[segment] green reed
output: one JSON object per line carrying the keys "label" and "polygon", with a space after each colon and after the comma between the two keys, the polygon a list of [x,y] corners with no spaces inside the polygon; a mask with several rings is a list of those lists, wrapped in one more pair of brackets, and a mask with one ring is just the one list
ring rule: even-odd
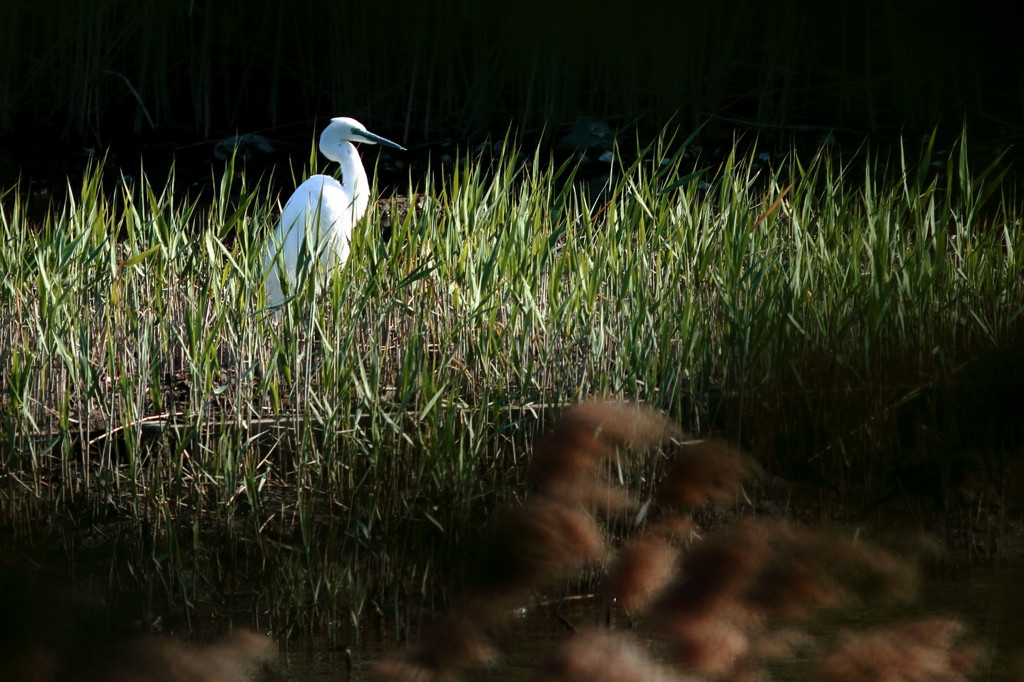
{"label": "green reed", "polygon": [[[184,609],[225,594],[288,631],[394,612],[409,595],[431,596],[451,579],[456,548],[476,539],[490,512],[517,493],[530,438],[553,409],[593,395],[653,403],[696,432],[718,430],[743,443],[775,472],[815,470],[851,495],[865,494],[901,453],[893,413],[907,396],[947,380],[980,355],[1012,344],[1022,325],[1024,233],[1020,201],[998,167],[971,169],[965,143],[943,158],[931,149],[846,162],[824,149],[812,158],[789,157],[771,168],[737,152],[697,174],[668,136],[651,146],[615,164],[607,192],[591,197],[574,179],[578,170],[505,145],[495,159],[462,158],[448,179],[408,188],[408,208],[383,244],[373,216],[355,233],[350,261],[338,272],[300,274],[296,296],[277,312],[264,307],[261,252],[280,205],[258,185],[236,180],[229,166],[209,207],[148,184],[144,174],[105,190],[99,163],[63,207],[32,224],[16,191],[6,195],[0,217],[0,358],[5,445],[0,492],[3,525],[26,543],[48,528],[73,552],[82,529],[101,529],[120,539],[111,580],[157,584]],[[641,485],[647,462],[620,472]]]}

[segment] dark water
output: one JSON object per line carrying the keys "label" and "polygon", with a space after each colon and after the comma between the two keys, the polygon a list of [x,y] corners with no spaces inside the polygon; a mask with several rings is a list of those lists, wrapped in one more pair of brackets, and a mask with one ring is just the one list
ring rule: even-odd
{"label": "dark water", "polygon": [[[979,671],[981,679],[988,677],[985,667],[1000,668],[1009,658],[1024,654],[1024,568],[1019,567],[964,570],[954,574],[933,575],[923,582],[919,600],[909,604],[852,608],[816,621],[809,629],[812,634],[826,641],[842,630],[871,628],[903,622],[927,616],[956,617],[968,626],[971,637],[991,647],[993,658]],[[496,667],[466,671],[461,680],[529,680],[535,678],[538,666],[571,634],[567,622],[579,627],[602,625],[606,619],[604,606],[596,600],[578,599],[523,610],[517,614],[500,643],[504,657]],[[262,679],[275,682],[293,682],[323,680],[367,680],[376,660],[399,657],[404,650],[390,642],[366,640],[352,653],[351,668],[344,651],[330,651],[326,644],[313,641],[298,642],[282,653],[280,664]],[[771,668],[772,680],[803,679],[801,660]]]}

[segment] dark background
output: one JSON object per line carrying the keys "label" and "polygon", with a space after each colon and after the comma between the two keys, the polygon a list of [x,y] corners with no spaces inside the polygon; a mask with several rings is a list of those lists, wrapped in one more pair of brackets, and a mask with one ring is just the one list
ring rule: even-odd
{"label": "dark background", "polygon": [[124,160],[157,153],[209,155],[214,141],[238,133],[260,133],[280,150],[308,153],[310,140],[331,115],[353,115],[374,131],[412,147],[477,140],[487,135],[564,133],[581,114],[599,117],[617,127],[652,135],[668,124],[687,130],[705,122],[702,135],[725,138],[742,128],[769,142],[795,135],[840,134],[883,141],[937,130],[950,139],[967,123],[974,139],[1002,150],[1024,132],[1021,28],[1004,4],[874,0],[859,3],[736,1],[732,2],[637,0],[623,2],[568,0],[492,3],[469,0],[446,2],[310,2],[187,0],[111,0],[39,2],[7,0],[0,5],[0,179],[64,170],[88,151],[112,149]]}

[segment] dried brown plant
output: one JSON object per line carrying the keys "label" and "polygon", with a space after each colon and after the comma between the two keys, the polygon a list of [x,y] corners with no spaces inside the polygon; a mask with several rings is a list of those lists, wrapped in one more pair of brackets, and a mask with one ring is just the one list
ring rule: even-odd
{"label": "dried brown plant", "polygon": [[568,408],[544,435],[537,441],[528,477],[538,490],[552,496],[594,507],[616,509],[629,504],[628,498],[612,489],[597,477],[599,463],[616,453],[616,448],[625,447],[643,449],[665,441],[680,434],[678,428],[662,415],[654,411],[623,403],[590,401]]}
{"label": "dried brown plant", "polygon": [[727,542],[731,536],[736,544],[758,549],[761,559],[759,566],[745,592],[744,599],[749,606],[768,615],[785,618],[807,617],[820,609],[848,604],[854,601],[907,600],[915,594],[917,583],[917,568],[911,561],[903,559],[869,542],[847,538],[839,534],[813,530],[779,521],[757,519],[744,521],[722,538]]}
{"label": "dried brown plant", "polygon": [[586,629],[571,637],[542,668],[538,679],[547,682],[672,682],[684,679],[665,667],[651,661],[634,638],[624,633],[600,629]]}
{"label": "dried brown plant", "polygon": [[680,552],[667,538],[656,536],[642,536],[633,540],[619,551],[609,571],[608,585],[610,594],[619,600],[628,613],[637,614],[643,611],[668,585],[675,573]]}
{"label": "dried brown plant", "polygon": [[508,605],[503,601],[472,601],[464,599],[454,605],[427,629],[425,635],[414,650],[401,661],[382,661],[373,668],[373,679],[385,681],[413,681],[451,678],[461,669],[472,666],[493,664],[500,656],[487,631],[488,625],[500,619],[500,612]]}
{"label": "dried brown plant", "polygon": [[675,658],[704,676],[723,677],[730,676],[743,667],[749,656],[757,630],[758,618],[736,603],[731,603],[713,611],[683,615],[665,622],[663,631],[670,641]]}
{"label": "dried brown plant", "polygon": [[[685,445],[672,461],[657,494],[654,518],[639,535],[626,542],[611,562],[606,587],[631,615],[650,614],[645,623],[663,636],[674,659],[703,676],[753,682],[763,677],[763,664],[815,646],[807,631],[777,627],[782,620],[808,617],[822,609],[861,600],[909,597],[917,584],[914,565],[871,544],[771,520],[745,520],[707,540],[699,539],[690,513],[699,506],[730,503],[759,468],[750,456],[720,440]],[[623,491],[601,480],[599,464],[623,446],[643,447],[680,434],[662,416],[622,404],[590,402],[569,409],[539,441],[529,476],[536,489],[520,507],[508,511],[497,523],[472,589],[442,617],[405,662],[380,664],[377,679],[414,681],[449,677],[468,665],[486,663],[497,657],[488,632],[531,592],[575,575],[587,562],[602,559],[606,540],[594,513],[624,508],[633,502]],[[632,638],[611,631],[586,630],[571,638],[542,670],[542,680],[622,681],[678,678],[651,662]],[[977,650],[953,641],[956,632],[918,626],[897,633],[909,650],[911,639],[933,654],[910,654],[926,662],[939,651],[943,664],[928,668],[918,660],[917,669],[950,674],[970,669],[976,663]],[[851,644],[823,659],[822,674],[834,671],[857,654]],[[933,682],[957,682],[959,678],[938,676]]]}
{"label": "dried brown plant", "polygon": [[781,660],[794,657],[800,652],[816,649],[817,640],[806,631],[795,628],[781,628],[760,633],[753,642],[750,652],[750,658],[755,661],[762,661]]}
{"label": "dried brown plant", "polygon": [[717,439],[710,439],[684,445],[674,458],[657,492],[656,499],[663,506],[685,512],[710,503],[721,505],[731,503],[739,492],[743,483],[759,471],[756,462],[743,451]]}
{"label": "dried brown plant", "polygon": [[509,511],[497,525],[489,542],[483,564],[475,582],[482,598],[488,596],[499,598],[567,578],[576,573],[587,561],[600,558],[604,552],[604,540],[601,530],[592,515],[580,506],[549,497],[536,495],[527,499],[522,507]]}
{"label": "dried brown plant", "polygon": [[762,548],[739,545],[727,540],[715,540],[702,543],[695,548],[684,564],[683,570],[665,592],[656,606],[656,616],[659,621],[666,622],[679,618],[704,617],[721,610],[732,609],[734,604],[738,602],[761,563],[764,555]]}
{"label": "dried brown plant", "polygon": [[523,506],[509,511],[496,527],[470,591],[456,602],[440,619],[429,627],[421,642],[404,661],[381,663],[374,672],[378,680],[422,680],[448,677],[466,666],[491,663],[499,656],[487,633],[488,629],[506,619],[513,609],[530,591],[550,582],[564,579],[576,573],[586,561],[601,558],[604,552],[604,540],[600,529],[591,514],[581,507],[542,495],[534,495]]}
{"label": "dried brown plant", "polygon": [[435,671],[412,662],[406,661],[396,661],[386,660],[375,663],[371,675],[371,679],[381,682],[430,682],[437,678]]}
{"label": "dried brown plant", "polygon": [[687,543],[699,538],[698,526],[691,516],[687,514],[667,513],[648,523],[644,530],[646,536],[660,536],[675,542]]}
{"label": "dried brown plant", "polygon": [[77,679],[89,682],[247,682],[263,666],[276,658],[276,646],[268,637],[246,630],[239,630],[212,644],[202,647],[190,647],[173,639],[145,636],[123,642],[113,648],[106,660],[94,670]]}
{"label": "dried brown plant", "polygon": [[0,575],[0,673],[1,682],[243,682],[252,678],[260,668],[276,657],[276,646],[270,638],[242,628],[206,646],[191,646],[172,638],[147,635],[127,636],[110,632],[112,618],[103,602],[21,571],[2,571]]}
{"label": "dried brown plant", "polygon": [[865,542],[856,542],[776,521],[750,519],[692,548],[678,577],[666,589],[654,608],[654,625],[667,636],[678,659],[702,674],[718,677],[755,674],[757,664],[769,651],[779,649],[774,633],[764,629],[765,618],[805,618],[823,608],[845,604],[860,598],[903,597],[913,592],[915,567]]}
{"label": "dried brown plant", "polygon": [[931,618],[903,625],[843,635],[834,648],[821,658],[815,670],[817,678],[838,682],[959,682],[967,679],[981,661],[984,652],[979,646],[965,639],[965,628],[958,620],[940,618]]}
{"label": "dried brown plant", "polygon": [[485,630],[495,614],[490,609],[472,608],[467,605],[461,605],[452,608],[434,623],[420,643],[412,657],[412,661],[426,669],[438,671],[452,671],[466,666],[490,664],[497,660],[499,653]]}
{"label": "dried brown plant", "polygon": [[434,675],[448,675],[467,665],[490,661],[496,654],[486,634],[487,629],[507,617],[513,607],[532,591],[575,575],[587,562],[604,558],[606,540],[592,512],[615,512],[633,505],[633,500],[622,490],[609,485],[598,477],[599,464],[622,447],[641,448],[674,436],[678,431],[666,418],[652,411],[625,404],[594,401],[570,407],[537,442],[529,476],[536,489],[521,506],[507,511],[494,527],[477,571],[471,576],[469,592],[428,631],[420,646],[403,662],[381,663],[376,672],[379,679],[428,679]]}
{"label": "dried brown plant", "polygon": [[762,561],[764,546],[750,546],[738,544],[729,539],[703,542],[695,547],[675,581],[665,590],[653,609],[653,625],[668,638],[676,658],[703,675],[723,676],[734,671],[747,654],[751,644],[752,632],[759,622],[757,615],[743,604],[742,595]]}

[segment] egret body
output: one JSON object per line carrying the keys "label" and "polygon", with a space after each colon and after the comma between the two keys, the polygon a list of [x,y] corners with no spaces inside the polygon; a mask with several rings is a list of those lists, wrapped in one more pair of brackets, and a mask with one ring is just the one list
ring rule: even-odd
{"label": "egret body", "polygon": [[352,230],[357,221],[365,214],[370,199],[368,178],[353,142],[385,145],[404,151],[400,145],[367,131],[364,126],[352,118],[334,117],[319,137],[319,150],[326,158],[341,164],[341,183],[329,175],[313,175],[297,188],[285,205],[281,219],[268,244],[264,267],[267,305],[279,305],[285,298],[285,291],[293,292],[301,255],[305,252],[308,258],[318,258],[325,270],[344,264],[348,256]]}

